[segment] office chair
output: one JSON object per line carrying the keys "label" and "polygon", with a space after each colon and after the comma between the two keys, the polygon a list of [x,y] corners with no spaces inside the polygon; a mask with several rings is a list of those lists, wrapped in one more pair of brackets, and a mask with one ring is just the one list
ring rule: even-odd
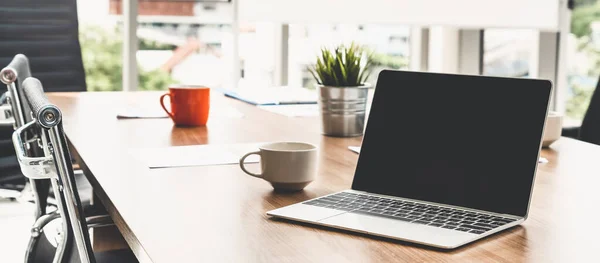
{"label": "office chair", "polygon": [[[69,149],[62,125],[62,116],[59,108],[49,102],[43,91],[40,81],[34,78],[28,78],[23,83],[24,94],[33,114],[33,120],[14,131],[12,138],[23,174],[30,179],[49,179],[54,190],[58,205],[58,211],[41,217],[35,222],[26,257],[26,262],[92,262],[138,262],[130,250],[120,250],[97,253],[92,252],[88,228],[92,226],[92,220],[86,219],[77,188]],[[39,237],[44,235],[43,227],[50,222],[58,219],[62,220],[62,238],[55,248],[44,238]],[[28,134],[36,134],[36,144],[44,154],[41,156],[28,156],[26,149]]]}
{"label": "office chair", "polygon": [[[12,118],[3,123],[5,126],[10,124],[10,127],[16,129],[33,120],[30,113],[31,111],[28,103],[22,103],[25,99],[22,89],[22,84],[23,80],[31,76],[28,60],[24,55],[18,54],[13,59],[8,66],[0,71],[0,81],[7,85],[7,92],[6,94],[7,102],[10,106],[10,114]],[[46,209],[49,192],[50,181],[46,180],[29,180],[32,190],[33,200],[36,205],[35,218],[39,218],[41,215],[46,214]],[[14,147],[11,145],[6,145],[3,151],[8,152],[8,148],[13,150],[10,155],[0,158],[0,166],[2,169],[2,177],[17,178],[25,178],[21,173],[17,159],[14,153]],[[38,150],[38,148],[31,145],[36,138],[31,134],[27,134],[29,144],[27,148],[29,156],[39,156],[43,153]]]}
{"label": "office chair", "polygon": [[[31,72],[48,86],[50,92],[83,91],[87,89],[79,39],[77,9],[77,0],[1,0],[0,5],[0,45],[0,65],[8,65],[15,54],[26,54],[31,64]],[[10,187],[13,191],[21,191],[27,180],[20,174],[10,138],[14,128],[9,125],[0,125],[0,188]],[[80,183],[80,191],[84,194],[82,197],[85,204],[90,203],[91,191],[83,191],[83,188],[91,188],[88,184]],[[85,182],[83,176],[78,176],[78,180]],[[10,198],[16,193],[9,193]],[[30,77],[29,67],[27,67],[28,75]]]}
{"label": "office chair", "polygon": [[568,128],[564,128],[562,132],[562,136],[568,137],[591,143],[598,145],[600,145],[600,78],[593,93],[590,102],[583,119],[582,123],[580,127]]}
{"label": "office chair", "polygon": [[[26,56],[19,54],[14,57],[9,65],[0,71],[0,80],[6,84],[8,89],[7,95],[11,117],[10,122],[16,128],[22,127],[25,124],[33,121],[30,107],[24,96],[23,85],[23,80],[31,75],[30,73],[28,60]],[[36,205],[35,218],[37,219],[43,216],[47,219],[55,219],[60,214],[46,215],[46,210],[48,203],[49,197],[55,198],[55,194],[50,192],[50,181],[47,179],[30,179],[32,188],[33,200]],[[86,215],[93,215],[87,219],[95,222],[96,225],[113,225],[109,217],[99,215],[98,211],[90,212],[94,208],[89,205],[92,195],[88,195],[85,200]],[[43,156],[44,152],[37,145],[38,134],[32,133],[28,133],[24,135],[28,144],[25,148],[27,156]],[[91,192],[91,187],[84,177],[82,172],[78,171],[76,178],[79,189],[83,189]],[[24,178],[18,163],[16,156],[13,156],[16,169],[14,173]],[[15,149],[11,139],[10,148]],[[37,229],[40,227],[34,225],[32,229]]]}
{"label": "office chair", "polygon": [[[31,76],[28,59],[24,54],[17,54],[13,59],[9,65],[0,71],[0,80],[7,85],[8,90],[7,95],[11,111],[12,119],[17,121],[12,122],[13,126],[17,128],[32,120],[31,111],[23,96],[22,85],[23,80]],[[53,193],[49,191],[49,181],[42,180],[31,183],[34,196],[34,201],[38,206],[36,218],[45,213],[48,197],[53,197]],[[2,168],[2,174],[4,178],[9,176],[25,178],[21,173],[18,163],[14,154],[14,148],[11,141],[10,145],[6,146],[13,149],[12,156],[0,158],[0,168]],[[91,206],[92,190],[82,171],[78,170],[76,173],[76,178],[78,182],[79,190],[85,194],[82,197],[82,201],[87,210],[94,209]],[[42,153],[34,153],[38,155]],[[10,99],[14,97],[17,99]],[[37,148],[30,148],[35,150]]]}
{"label": "office chair", "polygon": [[[1,0],[0,5],[0,65],[8,65],[15,54],[27,54],[32,64],[32,72],[52,89],[47,91],[86,91],[85,77],[79,41],[76,0]],[[10,185],[13,190],[21,191],[26,181],[24,177],[15,173],[14,167],[18,167],[10,138],[13,131],[12,127],[5,125],[0,125],[0,185]]]}
{"label": "office chair", "polygon": [[[77,14],[77,0],[1,0],[0,5],[0,65],[8,65],[15,54],[26,54],[31,62],[32,72],[48,86],[53,87],[49,91],[86,91],[85,74],[80,49]],[[0,126],[0,157],[12,156],[10,160],[4,160],[4,162],[14,161],[14,152],[10,139],[13,131],[12,127]],[[21,182],[13,184],[24,184],[25,180],[21,175]],[[0,168],[0,174],[5,170]]]}

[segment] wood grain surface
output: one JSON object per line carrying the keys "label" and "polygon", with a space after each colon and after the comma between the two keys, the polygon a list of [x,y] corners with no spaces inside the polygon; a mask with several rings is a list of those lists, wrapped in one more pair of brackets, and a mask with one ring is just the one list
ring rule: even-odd
{"label": "wood grain surface", "polygon": [[[180,128],[173,126],[170,119],[139,119],[117,120],[116,115],[123,106],[134,105],[157,111],[159,93],[151,92],[109,93],[53,93],[48,97],[60,107],[64,115],[65,130],[86,174],[129,245],[142,262],[421,262],[587,262],[596,260],[600,245],[597,240],[600,230],[598,207],[600,203],[600,147],[566,138],[562,138],[541,154],[550,161],[539,165],[528,219],[524,224],[452,251],[437,250],[396,241],[268,218],[266,211],[323,195],[350,188],[358,156],[347,150],[347,146],[360,144],[361,138],[331,138],[320,135],[318,117],[291,118],[264,111],[244,103],[212,94],[211,108],[213,112],[206,127]],[[130,150],[138,148],[271,141],[302,141],[319,145],[319,166],[317,179],[301,192],[290,194],[275,193],[267,182],[246,175],[235,165],[150,169],[130,154]],[[225,114],[231,110],[243,113],[243,117]],[[497,159],[497,166],[511,165]],[[258,169],[258,164],[251,164],[249,169]]]}

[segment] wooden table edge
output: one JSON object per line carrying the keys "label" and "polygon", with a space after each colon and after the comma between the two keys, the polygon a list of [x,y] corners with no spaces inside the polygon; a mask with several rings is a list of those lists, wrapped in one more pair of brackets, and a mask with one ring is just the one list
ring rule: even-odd
{"label": "wooden table edge", "polygon": [[74,145],[72,144],[67,135],[67,139],[71,149],[71,154],[83,171],[86,178],[91,185],[95,195],[98,197],[113,221],[115,225],[135,255],[139,262],[153,262],[141,243],[133,233],[131,229],[124,220],[117,208],[114,205],[85,162],[79,155]]}

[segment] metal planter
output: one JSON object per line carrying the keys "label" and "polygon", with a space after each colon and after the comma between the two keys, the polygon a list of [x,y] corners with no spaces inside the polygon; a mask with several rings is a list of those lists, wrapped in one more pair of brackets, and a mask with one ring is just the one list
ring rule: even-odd
{"label": "metal planter", "polygon": [[364,85],[356,87],[334,87],[318,85],[319,103],[322,122],[322,133],[327,136],[344,137],[362,136],[365,123],[366,108],[368,96],[368,91],[371,86],[369,83]]}

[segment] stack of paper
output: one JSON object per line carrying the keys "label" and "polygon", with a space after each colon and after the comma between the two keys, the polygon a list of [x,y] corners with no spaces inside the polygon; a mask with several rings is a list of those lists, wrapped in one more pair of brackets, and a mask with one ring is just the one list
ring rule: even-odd
{"label": "stack of paper", "polygon": [[[200,145],[150,148],[139,148],[130,150],[130,154],[147,165],[151,169],[158,168],[215,165],[238,164],[241,157],[248,152],[257,151],[262,143],[247,143],[243,144]],[[245,161],[245,163],[255,163],[259,161],[258,155],[251,155]]]}

